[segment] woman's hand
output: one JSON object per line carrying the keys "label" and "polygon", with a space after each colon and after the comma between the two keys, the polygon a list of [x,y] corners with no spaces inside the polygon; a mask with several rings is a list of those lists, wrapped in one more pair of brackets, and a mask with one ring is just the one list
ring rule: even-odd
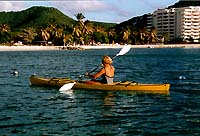
{"label": "woman's hand", "polygon": [[89,73],[87,72],[86,71],[84,75],[86,76],[84,77],[89,77]]}

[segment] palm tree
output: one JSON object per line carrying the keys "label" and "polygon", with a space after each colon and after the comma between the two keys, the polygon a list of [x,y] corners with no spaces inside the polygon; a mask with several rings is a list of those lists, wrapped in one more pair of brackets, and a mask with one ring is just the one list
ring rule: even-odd
{"label": "palm tree", "polygon": [[150,32],[149,35],[148,40],[149,38],[149,43],[153,43],[157,42],[157,31],[155,27],[152,27]]}
{"label": "palm tree", "polygon": [[4,23],[2,24],[0,24],[0,32],[4,32],[2,33],[7,32],[10,30],[10,29],[8,25]]}
{"label": "palm tree", "polygon": [[83,20],[85,17],[82,13],[78,13],[75,15],[77,19],[79,22]]}
{"label": "palm tree", "polygon": [[166,32],[162,34],[162,37],[164,41],[161,41],[165,43],[166,43],[170,41],[170,38],[169,33]]}
{"label": "palm tree", "polygon": [[51,40],[54,44],[58,45],[63,44],[64,30],[64,29],[60,27],[55,24],[50,24],[46,29],[46,31],[49,33],[50,37],[49,35],[49,40]]}
{"label": "palm tree", "polygon": [[[74,36],[76,41],[74,42],[80,42],[78,43],[84,44],[84,40],[85,34],[88,34],[90,32],[85,24],[83,20],[85,18],[83,14],[82,13],[78,13],[74,16],[76,16],[78,22],[74,25],[73,29],[73,33],[72,33]],[[87,21],[86,24],[88,24]]]}
{"label": "palm tree", "polygon": [[63,40],[64,46],[67,44],[72,44],[73,40],[73,38],[72,34],[66,34],[64,35],[63,36]]}
{"label": "palm tree", "polygon": [[92,23],[88,20],[87,19],[84,23],[84,28],[83,33],[90,34],[92,34],[94,31],[94,27]]}
{"label": "palm tree", "polygon": [[62,38],[63,34],[63,29],[61,28],[56,28],[56,30],[55,28],[53,32],[52,30],[52,35],[54,39],[58,40],[58,39]]}
{"label": "palm tree", "polygon": [[10,28],[7,24],[3,23],[5,24],[0,24],[0,43],[5,43],[10,41],[11,37],[10,32],[9,33],[10,29]]}
{"label": "palm tree", "polygon": [[75,15],[78,21],[78,24],[75,25],[78,25],[81,30],[83,30],[85,26],[83,20],[85,17],[82,13],[78,13]]}
{"label": "palm tree", "polygon": [[40,32],[41,38],[42,36],[43,42],[44,40],[46,45],[46,41],[48,41],[50,37],[50,34],[47,29],[41,29]]}
{"label": "palm tree", "polygon": [[147,30],[144,28],[142,29],[140,29],[137,37],[140,44],[144,45],[144,44],[148,42],[148,35],[149,35]]}
{"label": "palm tree", "polygon": [[129,37],[131,33],[129,29],[123,29],[122,33],[121,31],[122,39],[122,40],[124,44],[129,42]]}
{"label": "palm tree", "polygon": [[109,43],[115,44],[115,40],[114,37],[116,34],[115,29],[110,29],[108,32]]}
{"label": "palm tree", "polygon": [[104,28],[100,26],[95,26],[94,30],[97,32],[98,32],[106,34],[106,32]]}
{"label": "palm tree", "polygon": [[23,29],[21,33],[19,33],[19,38],[20,36],[22,40],[26,43],[31,43],[35,37],[36,35],[37,37],[37,34],[34,28],[30,27],[26,29]]}
{"label": "palm tree", "polygon": [[82,33],[81,29],[77,26],[79,25],[75,25],[73,28],[73,35],[77,36],[75,37],[80,37],[80,36]]}
{"label": "palm tree", "polygon": [[138,44],[137,41],[138,43],[137,34],[138,36],[138,31],[132,30],[130,36],[131,44],[135,44],[134,45]]}
{"label": "palm tree", "polygon": [[75,15],[78,21],[78,23],[79,27],[83,28],[84,27],[84,23],[83,20],[85,17],[82,13],[78,13]]}

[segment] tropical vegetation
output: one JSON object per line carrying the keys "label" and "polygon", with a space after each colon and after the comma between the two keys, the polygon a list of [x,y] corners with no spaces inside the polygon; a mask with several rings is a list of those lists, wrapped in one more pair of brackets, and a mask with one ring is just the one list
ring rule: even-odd
{"label": "tropical vegetation", "polygon": [[[85,16],[81,13],[75,14],[76,20],[74,20],[66,16],[55,8],[39,7],[33,7],[17,14],[15,12],[7,13],[0,14],[0,16],[4,17],[4,21],[2,18],[0,21],[0,38],[0,43],[11,43],[21,41],[25,44],[41,44],[46,45],[51,42],[54,45],[84,45],[82,44],[89,45],[94,45],[103,43],[112,44],[116,43],[125,44],[144,44],[149,43],[156,42],[156,32],[155,28],[152,28],[152,31],[148,32],[145,28],[141,27],[143,29],[135,29],[135,27],[122,27],[115,24],[109,23],[94,22],[87,20],[85,20]],[[18,18],[17,22],[14,18]]]}
{"label": "tropical vegetation", "polygon": [[[35,6],[23,11],[15,12],[0,12],[0,43],[11,44],[18,41],[21,41],[25,44],[38,44],[49,45],[47,44],[56,45],[83,45],[81,44],[90,45],[94,45],[103,43],[116,44],[114,43],[125,44],[150,44],[158,42],[169,42],[169,33],[163,33],[163,37],[166,41],[161,41],[157,36],[157,31],[155,27],[147,30],[147,21],[148,13],[142,16],[136,17],[118,24],[113,23],[97,22],[86,20],[86,17],[81,13],[77,13],[75,16],[76,20],[72,19],[53,7],[47,7]],[[192,3],[180,1],[172,6],[178,7],[185,6]],[[192,2],[193,5],[198,5],[199,3]],[[181,41],[181,39],[176,39],[177,41]]]}

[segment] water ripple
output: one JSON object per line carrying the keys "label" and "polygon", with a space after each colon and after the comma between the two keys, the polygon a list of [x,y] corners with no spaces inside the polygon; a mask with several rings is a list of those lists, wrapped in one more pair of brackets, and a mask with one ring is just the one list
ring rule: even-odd
{"label": "water ripple", "polygon": [[[1,52],[0,67],[1,71],[0,76],[0,129],[1,135],[69,135],[73,136],[78,135],[113,135],[117,136],[130,135],[177,135],[198,136],[200,133],[199,127],[200,117],[200,105],[199,101],[200,85],[199,86],[200,78],[199,59],[200,49],[135,49],[126,54],[115,59],[114,63],[116,70],[115,80],[126,81],[128,80],[146,83],[160,83],[167,80],[171,84],[170,95],[168,96],[164,95],[144,94],[125,92],[114,92],[78,90],[73,90],[65,92],[60,92],[56,89],[52,88],[36,87],[29,86],[29,76],[35,73],[38,75],[50,77],[67,77],[76,78],[81,74],[99,65],[101,58],[105,53],[113,57],[119,50],[109,50],[64,51],[50,51],[28,52]],[[19,76],[13,76],[9,74],[13,68],[17,68],[19,72]],[[186,78],[179,78],[181,76]]]}

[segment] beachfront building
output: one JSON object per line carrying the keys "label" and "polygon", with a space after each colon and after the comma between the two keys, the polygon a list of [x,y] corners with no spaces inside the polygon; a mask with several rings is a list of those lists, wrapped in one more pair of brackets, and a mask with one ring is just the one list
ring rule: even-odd
{"label": "beachfront building", "polygon": [[170,8],[172,9],[159,9],[154,12],[153,13],[152,25],[157,29],[157,35],[158,37],[162,37],[163,34],[166,33],[168,34],[170,39],[174,39],[175,38],[175,34],[174,31],[176,26],[175,21],[176,23],[175,18],[175,8]]}
{"label": "beachfront building", "polygon": [[193,39],[194,41],[198,41],[200,38],[200,7],[199,7],[189,6],[191,7],[178,8],[176,12],[176,18],[177,16],[176,23],[177,24],[175,37],[179,37],[184,39],[185,40]]}
{"label": "beachfront building", "polygon": [[198,41],[200,38],[200,6],[190,6],[188,7],[164,9],[159,9],[153,12],[152,17],[152,26],[154,26],[157,30],[157,35],[158,37],[162,37],[162,35],[167,33],[169,35],[169,39],[171,40],[177,38],[181,38],[186,41],[189,39],[193,39],[194,41]]}
{"label": "beachfront building", "polygon": [[147,14],[147,31],[151,31],[152,26],[153,26],[152,22],[153,16],[152,18],[152,14],[148,13],[150,14]]}

